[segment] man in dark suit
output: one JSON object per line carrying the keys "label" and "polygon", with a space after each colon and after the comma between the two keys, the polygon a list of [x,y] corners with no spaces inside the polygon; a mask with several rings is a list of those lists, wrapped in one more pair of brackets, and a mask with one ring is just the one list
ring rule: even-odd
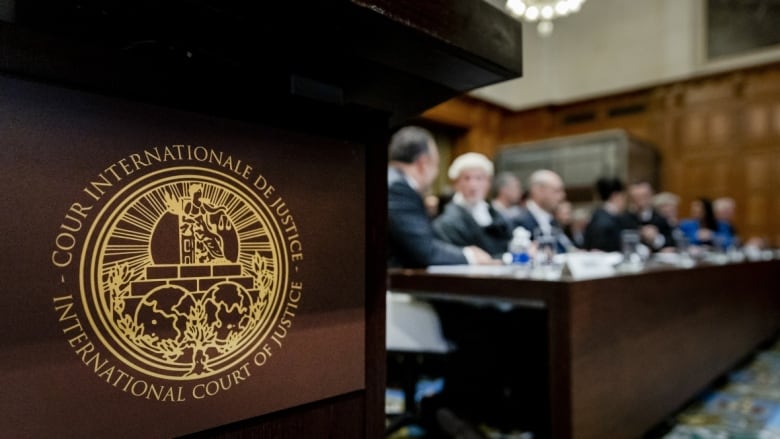
{"label": "man in dark suit", "polygon": [[512,231],[506,219],[486,201],[493,172],[493,163],[482,154],[472,152],[458,156],[449,168],[448,175],[453,182],[455,193],[452,200],[445,208],[443,213],[432,223],[437,237],[459,246],[476,245],[485,250],[494,257],[499,258],[506,252],[508,243],[512,237]]}
{"label": "man in dark suit", "polygon": [[393,267],[420,268],[431,265],[480,264],[494,262],[489,254],[475,246],[459,246],[445,242],[435,237],[430,217],[427,214],[423,200],[423,194],[428,190],[438,174],[439,157],[435,142],[429,132],[419,127],[405,127],[398,131],[392,138],[389,150],[388,189],[388,266]]}
{"label": "man in dark suit", "polygon": [[647,181],[640,181],[630,185],[628,190],[629,198],[629,210],[628,215],[629,221],[633,221],[634,225],[639,231],[641,242],[653,251],[660,251],[666,249],[674,249],[675,243],[672,232],[672,228],[666,219],[657,212],[653,207],[653,200],[654,192],[652,187]]}
{"label": "man in dark suit", "polygon": [[622,230],[635,229],[634,224],[628,220],[625,213],[626,199],[625,187],[620,179],[603,177],[596,182],[596,189],[603,204],[593,212],[590,222],[586,228],[584,236],[585,248],[589,250],[599,250],[609,252],[620,252],[622,247],[621,234]]}
{"label": "man in dark suit", "polygon": [[515,219],[519,216],[522,210],[520,205],[523,193],[522,184],[517,176],[510,172],[505,171],[498,174],[494,179],[493,190],[495,193],[491,205],[494,209],[504,217],[508,224],[514,224]]}
{"label": "man in dark suit", "polygon": [[531,174],[528,184],[529,192],[525,207],[516,221],[515,226],[520,226],[526,229],[534,236],[541,234],[555,237],[557,252],[563,253],[571,250],[575,247],[562,231],[560,225],[554,220],[554,213],[557,207],[566,197],[563,181],[558,174],[549,170],[538,170]]}
{"label": "man in dark suit", "polygon": [[[435,143],[429,132],[419,127],[404,127],[392,137],[389,149],[388,192],[388,267],[422,268],[430,265],[475,264],[495,263],[489,254],[475,246],[458,246],[435,237],[431,220],[424,206],[423,194],[427,192],[438,173],[439,157]],[[463,315],[471,315],[475,310],[464,310],[462,305],[453,311],[446,303],[435,305],[447,338],[456,342],[459,348],[446,372],[447,380],[443,392],[436,397],[423,400],[422,416],[424,425],[437,430],[441,434],[451,433],[451,437],[485,438],[478,431],[459,417],[472,417],[469,408],[475,402],[458,397],[463,393],[475,394],[462,389],[471,390],[473,379],[461,379],[461,370],[472,370],[468,347],[472,341],[452,336],[448,328],[459,325]],[[481,338],[478,343],[485,344]],[[443,307],[445,315],[441,315]]]}

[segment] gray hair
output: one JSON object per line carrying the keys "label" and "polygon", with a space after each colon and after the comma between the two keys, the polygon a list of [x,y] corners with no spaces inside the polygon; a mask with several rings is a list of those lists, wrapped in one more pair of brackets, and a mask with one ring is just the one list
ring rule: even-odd
{"label": "gray hair", "polygon": [[412,163],[416,161],[418,157],[430,153],[430,142],[434,139],[428,130],[415,126],[407,126],[399,130],[392,136],[389,147],[389,160],[405,163]]}
{"label": "gray hair", "polygon": [[653,198],[653,206],[657,207],[665,205],[672,204],[679,205],[680,197],[670,192],[662,192],[657,194]]}

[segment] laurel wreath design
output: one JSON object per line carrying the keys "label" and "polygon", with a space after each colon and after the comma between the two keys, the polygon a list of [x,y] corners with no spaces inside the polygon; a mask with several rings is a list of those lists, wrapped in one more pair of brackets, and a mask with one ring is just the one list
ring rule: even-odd
{"label": "laurel wreath design", "polygon": [[116,327],[123,338],[138,349],[163,361],[189,365],[189,370],[184,376],[199,376],[210,373],[209,360],[215,356],[228,354],[236,349],[244,339],[249,334],[263,321],[264,312],[272,292],[274,280],[273,260],[255,252],[252,258],[250,274],[253,278],[253,286],[258,295],[245,306],[232,305],[229,309],[240,313],[240,320],[231,326],[231,330],[222,339],[218,335],[218,330],[227,324],[207,311],[207,294],[199,298],[190,293],[193,304],[186,315],[178,315],[186,321],[184,329],[174,337],[165,338],[149,333],[144,323],[137,320],[129,309],[127,302],[131,296],[131,285],[134,280],[140,279],[141,275],[135,275],[127,263],[116,264],[109,269],[107,283],[110,300],[109,304]]}

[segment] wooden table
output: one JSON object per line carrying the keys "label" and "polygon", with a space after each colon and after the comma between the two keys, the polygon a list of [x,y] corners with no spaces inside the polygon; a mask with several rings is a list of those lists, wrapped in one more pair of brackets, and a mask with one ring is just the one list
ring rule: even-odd
{"label": "wooden table", "polygon": [[432,274],[422,270],[390,271],[390,290],[418,295],[459,297],[472,296],[500,298],[546,307],[548,319],[550,430],[555,438],[637,438],[682,406],[716,378],[728,371],[760,345],[773,337],[780,326],[779,260],[677,269],[671,268],[646,270],[640,273],[580,281],[565,279],[557,281],[531,280],[505,275]]}

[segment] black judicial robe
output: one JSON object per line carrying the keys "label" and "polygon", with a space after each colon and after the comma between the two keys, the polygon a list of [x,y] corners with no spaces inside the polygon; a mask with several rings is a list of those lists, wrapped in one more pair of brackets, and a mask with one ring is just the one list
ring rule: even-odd
{"label": "black judicial robe", "polygon": [[481,248],[494,257],[499,257],[507,251],[508,244],[512,237],[510,226],[499,212],[489,205],[488,210],[493,220],[491,224],[485,227],[480,226],[469,212],[463,207],[451,202],[445,207],[444,211],[433,223],[434,230],[437,237],[445,241],[462,247],[474,245]]}

